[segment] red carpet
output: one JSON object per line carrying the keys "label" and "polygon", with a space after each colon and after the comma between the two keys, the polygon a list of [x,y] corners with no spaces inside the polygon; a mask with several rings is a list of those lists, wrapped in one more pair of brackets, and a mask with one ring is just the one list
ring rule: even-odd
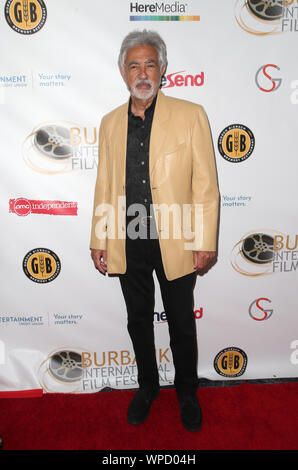
{"label": "red carpet", "polygon": [[1,398],[0,403],[0,433],[3,438],[3,450],[275,450],[298,450],[298,382],[260,385],[244,384],[231,387],[221,387],[199,388],[198,393],[203,412],[203,424],[200,432],[192,433],[185,430],[180,422],[177,398],[174,389],[162,390],[160,396],[153,404],[150,415],[146,422],[136,427],[126,424],[126,410],[134,391],[115,391],[84,395],[47,394],[40,398]]}

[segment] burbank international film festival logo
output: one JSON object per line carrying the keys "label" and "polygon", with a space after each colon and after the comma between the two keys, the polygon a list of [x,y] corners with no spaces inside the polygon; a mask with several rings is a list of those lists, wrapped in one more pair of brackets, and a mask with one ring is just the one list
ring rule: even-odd
{"label": "burbank international film festival logo", "polygon": [[239,26],[245,31],[253,35],[260,36],[273,35],[288,32],[298,32],[298,7],[297,9],[298,0],[235,0],[235,18]]}
{"label": "burbank international film festival logo", "polygon": [[29,35],[36,33],[43,27],[46,21],[47,15],[47,10],[45,4],[43,0],[7,0],[5,6],[5,17],[7,22],[12,29],[20,34]]}
{"label": "burbank international film festival logo", "polygon": [[51,175],[62,173],[67,173],[76,170],[92,170],[97,168],[98,160],[98,131],[96,127],[91,128],[81,127],[71,122],[65,121],[46,121],[36,126],[25,139],[22,146],[22,151],[23,159],[26,165],[36,172],[43,174]]}
{"label": "burbank international film festival logo", "polygon": [[[106,388],[135,388],[137,385],[137,367],[134,355],[128,350],[113,350],[96,352],[75,348],[65,347],[52,351],[41,363],[38,370],[38,379],[41,386],[46,392],[76,393],[87,392],[94,392],[102,390]],[[173,383],[173,374],[172,359],[169,348],[162,349],[160,348],[155,351],[161,385],[168,385]]]}
{"label": "burbank international film festival logo", "polygon": [[265,229],[263,230],[255,230],[244,235],[232,248],[230,261],[233,268],[240,274],[250,277],[255,277],[277,273],[295,272],[298,267],[298,235],[292,236],[288,234],[283,234],[274,230]]}

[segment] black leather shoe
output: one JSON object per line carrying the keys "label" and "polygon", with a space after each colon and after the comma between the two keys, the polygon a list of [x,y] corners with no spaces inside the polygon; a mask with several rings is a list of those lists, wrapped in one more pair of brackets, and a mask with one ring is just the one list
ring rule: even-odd
{"label": "black leather shoe", "polygon": [[139,389],[134,396],[132,400],[129,405],[127,413],[127,420],[129,424],[136,425],[140,424],[145,421],[149,414],[152,402],[157,398],[160,392],[159,389],[152,391],[143,389]]}
{"label": "black leather shoe", "polygon": [[180,407],[180,415],[183,426],[189,431],[194,432],[199,430],[201,426],[202,422],[202,413],[199,402],[197,396],[195,392],[185,392],[177,394]]}

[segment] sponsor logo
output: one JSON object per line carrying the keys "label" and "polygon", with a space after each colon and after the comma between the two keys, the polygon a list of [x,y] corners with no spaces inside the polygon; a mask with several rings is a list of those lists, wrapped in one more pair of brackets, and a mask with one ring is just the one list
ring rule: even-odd
{"label": "sponsor logo", "polygon": [[6,88],[13,87],[27,87],[28,85],[28,80],[29,80],[28,76],[24,74],[12,75],[2,75],[4,74],[0,75],[0,87]]}
{"label": "sponsor logo", "polygon": [[249,314],[253,319],[257,321],[261,321],[266,320],[270,318],[273,312],[273,309],[265,309],[261,304],[268,302],[271,303],[271,300],[267,298],[258,298],[251,303],[249,307]]}
{"label": "sponsor logo", "polygon": [[258,36],[274,35],[286,32],[298,32],[298,17],[297,0],[235,0],[235,18],[239,26],[245,31],[250,34]]}
{"label": "sponsor logo", "polygon": [[96,128],[82,128],[75,124],[64,121],[59,121],[55,122],[49,121],[35,127],[32,131],[26,138],[22,146],[22,151],[24,162],[33,170],[39,173],[50,175],[62,173],[67,173],[76,170],[92,170],[97,168],[98,156],[98,133]]}
{"label": "sponsor logo", "polygon": [[[164,311],[160,312],[154,312],[154,316],[155,322],[156,324],[167,323],[167,319],[166,312]],[[196,320],[202,318],[203,316],[203,307],[199,307],[201,308],[194,310],[194,316]]]}
{"label": "sponsor logo", "polygon": [[43,0],[7,0],[5,7],[5,17],[7,22],[12,29],[17,32],[21,34],[30,35],[38,32],[44,26],[47,16],[47,12],[45,4]]}
{"label": "sponsor logo", "polygon": [[52,251],[48,249],[44,248],[37,248],[28,252],[24,258],[23,263],[23,270],[26,276],[32,281],[38,283],[47,283],[52,281],[59,275],[61,268],[61,264],[59,259],[57,255]]}
{"label": "sponsor logo", "polygon": [[[58,349],[50,353],[46,359],[41,363],[38,372],[39,379],[42,387],[46,392],[66,392],[70,393],[83,392],[92,392],[101,390],[107,387],[115,387],[120,388],[131,387],[135,388],[137,384],[137,367],[135,358],[129,350],[93,352],[80,350],[76,348],[71,348],[67,347]],[[160,383],[165,384],[172,383],[173,372],[170,366],[172,362],[169,348],[163,349],[156,349],[156,357],[158,365]]]}
{"label": "sponsor logo", "polygon": [[252,200],[252,196],[241,194],[235,195],[231,195],[223,194],[222,197],[222,206],[231,208],[232,207],[241,207],[239,208],[246,207]]}
{"label": "sponsor logo", "polygon": [[239,273],[246,276],[253,277],[271,274],[279,272],[293,272],[297,270],[298,266],[298,235],[296,235],[293,242],[293,237],[272,230],[266,229],[267,230],[253,231],[243,236],[232,249],[231,258],[231,266]]}
{"label": "sponsor logo", "polygon": [[[132,1],[129,3],[130,13],[130,21],[199,21],[201,16],[186,15],[188,4],[177,1],[171,3],[163,2],[156,2],[146,3],[140,2]],[[144,12],[147,15],[139,15]],[[152,13],[156,13],[158,15],[152,15]],[[182,13],[182,16],[176,15]]]}
{"label": "sponsor logo", "polygon": [[58,201],[38,200],[29,200],[25,198],[19,198],[15,199],[9,199],[9,212],[17,214],[19,216],[26,216],[30,214],[38,214],[61,215],[77,215],[77,202]]}
{"label": "sponsor logo", "polygon": [[244,125],[240,124],[233,124],[226,127],[220,134],[218,140],[218,149],[223,158],[228,161],[234,163],[238,163],[244,161],[249,158],[253,151],[255,146],[255,140],[254,136],[252,132],[249,128]]}
{"label": "sponsor logo", "polygon": [[[274,68],[278,70],[280,70],[280,69],[277,65],[273,64],[265,64],[267,65],[262,65],[258,70],[255,76],[255,81],[257,86],[261,91],[266,92],[271,92],[275,91],[280,87],[282,80],[283,79],[277,78],[272,78],[267,70],[269,68]],[[270,81],[269,85],[268,83],[268,78]],[[266,77],[265,81],[264,77]]]}
{"label": "sponsor logo", "polygon": [[187,74],[186,71],[178,71],[180,72],[175,72],[162,77],[161,86],[163,88],[182,87],[182,86],[186,87],[190,86],[192,87],[196,86],[196,87],[204,85],[204,72],[195,75]]}
{"label": "sponsor logo", "polygon": [[79,324],[83,321],[84,315],[71,313],[72,314],[59,313],[55,313],[51,314],[48,312],[45,314],[18,314],[19,315],[8,313],[0,315],[0,322],[1,326],[14,326],[19,327],[24,326],[29,327],[38,326],[67,325],[72,327]]}
{"label": "sponsor logo", "polygon": [[219,352],[216,356],[214,360],[214,367],[217,373],[222,376],[227,377],[238,377],[244,374],[247,366],[247,357],[244,351],[236,347],[228,347]]}

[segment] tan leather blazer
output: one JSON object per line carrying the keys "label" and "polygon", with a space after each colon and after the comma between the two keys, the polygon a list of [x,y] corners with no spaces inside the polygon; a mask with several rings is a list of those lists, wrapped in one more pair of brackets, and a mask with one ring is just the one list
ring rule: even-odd
{"label": "tan leather blazer", "polygon": [[[215,251],[218,219],[218,205],[219,197],[212,140],[207,116],[202,106],[186,101],[166,96],[159,90],[151,131],[149,157],[149,169],[152,198],[164,269],[168,280],[172,280],[194,271],[192,250]],[[107,268],[108,274],[126,273],[125,234],[125,210],[126,148],[128,117],[128,102],[103,117],[100,127],[99,138],[99,163],[95,191],[90,248],[107,250]],[[176,230],[180,222],[181,231]],[[176,219],[173,214],[176,208]]]}

